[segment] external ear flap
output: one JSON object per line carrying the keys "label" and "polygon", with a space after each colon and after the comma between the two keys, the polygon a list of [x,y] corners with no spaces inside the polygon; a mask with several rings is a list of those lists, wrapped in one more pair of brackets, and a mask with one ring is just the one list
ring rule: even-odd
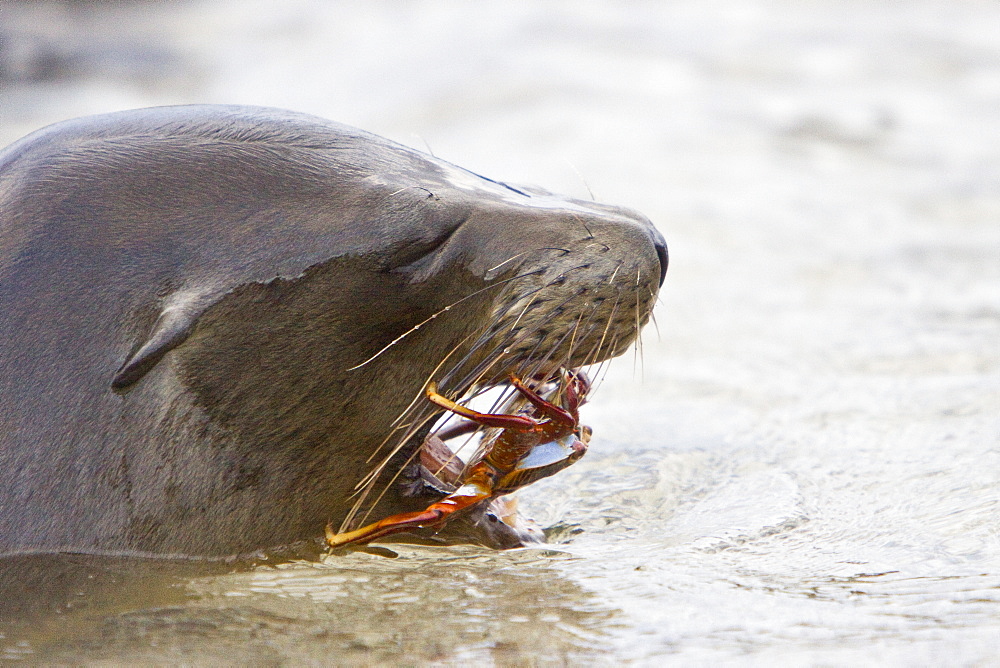
{"label": "external ear flap", "polygon": [[203,309],[194,303],[189,302],[165,308],[155,323],[145,343],[123,363],[110,384],[114,390],[124,390],[139,380],[160,361],[165,354],[179,345],[188,337]]}

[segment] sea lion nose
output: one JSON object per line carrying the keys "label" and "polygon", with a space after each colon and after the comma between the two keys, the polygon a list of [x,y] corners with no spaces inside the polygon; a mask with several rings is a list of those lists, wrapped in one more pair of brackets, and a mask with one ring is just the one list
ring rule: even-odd
{"label": "sea lion nose", "polygon": [[668,266],[668,251],[666,242],[658,230],[652,227],[652,240],[658,256],[660,267],[660,287],[663,284]]}

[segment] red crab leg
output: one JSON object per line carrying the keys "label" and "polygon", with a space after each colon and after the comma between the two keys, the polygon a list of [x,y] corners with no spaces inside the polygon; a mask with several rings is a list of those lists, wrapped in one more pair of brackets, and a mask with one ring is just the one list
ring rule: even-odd
{"label": "red crab leg", "polygon": [[480,425],[473,421],[469,420],[465,420],[458,423],[446,426],[433,434],[443,441],[447,441],[458,437],[472,433],[480,429]]}
{"label": "red crab leg", "polygon": [[585,398],[591,388],[591,381],[585,372],[581,369],[574,369],[566,372],[569,379],[565,393],[567,410],[576,417],[578,409],[585,401]]}
{"label": "red crab leg", "polygon": [[393,515],[356,530],[336,534],[328,524],[326,528],[327,543],[334,548],[352,543],[363,544],[382,537],[406,531],[411,528],[424,528],[443,524],[448,515],[473,505],[491,496],[491,492],[472,482],[463,485],[457,490],[440,501],[429,506],[423,511],[404,513]]}
{"label": "red crab leg", "polygon": [[436,384],[432,382],[428,385],[426,393],[429,400],[439,406],[484,426],[504,429],[513,428],[522,431],[534,431],[538,424],[537,420],[524,416],[480,413],[452,401],[438,393]]}
{"label": "red crab leg", "polygon": [[577,421],[571,413],[547,401],[521,382],[515,375],[511,374],[510,379],[511,384],[530,402],[543,414],[554,421],[569,425],[575,425]]}

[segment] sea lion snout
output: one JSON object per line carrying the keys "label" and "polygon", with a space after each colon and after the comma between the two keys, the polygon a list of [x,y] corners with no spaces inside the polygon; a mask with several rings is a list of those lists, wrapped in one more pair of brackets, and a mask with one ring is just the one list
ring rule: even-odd
{"label": "sea lion snout", "polygon": [[650,245],[653,253],[657,258],[659,279],[658,287],[662,286],[668,267],[668,250],[666,241],[658,229],[647,217],[631,208],[607,205],[600,205],[601,210],[609,214],[612,222],[605,224],[613,230],[605,232],[607,236],[615,239],[624,254],[650,257]]}
{"label": "sea lion snout", "polygon": [[[492,301],[492,321],[471,348],[483,359],[479,366],[491,368],[486,377],[477,377],[475,383],[502,382],[508,372],[531,376],[560,368],[591,365],[624,352],[634,342],[639,330],[647,323],[666,268],[667,254],[665,240],[646,217],[630,209],[521,190],[495,199],[486,198],[472,211],[442,253],[454,253],[456,247],[466,254],[469,269],[496,287],[487,293]],[[461,393],[469,381],[457,383],[449,389]]]}

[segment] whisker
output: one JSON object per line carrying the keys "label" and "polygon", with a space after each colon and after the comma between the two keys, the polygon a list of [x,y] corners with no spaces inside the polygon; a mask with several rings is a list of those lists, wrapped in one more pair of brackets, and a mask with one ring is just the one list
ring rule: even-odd
{"label": "whisker", "polygon": [[[610,359],[604,359],[598,366],[597,372],[594,375],[592,382],[591,393],[595,393],[603,383],[606,378],[607,373],[610,368]],[[612,348],[616,347],[619,339],[616,335],[610,341]]]}
{"label": "whisker", "polygon": [[616,315],[617,315],[618,308],[621,302],[621,295],[619,290],[619,292],[607,321],[605,328],[597,347],[594,352],[595,359],[600,356],[600,352]]}
{"label": "whisker", "polygon": [[509,258],[498,264],[493,267],[489,268],[486,273],[489,274],[495,271],[506,264],[533,251],[525,251]]}
{"label": "whisker", "polygon": [[[503,351],[508,348],[511,344],[516,343],[516,335],[513,342],[511,340],[512,334],[509,334],[493,348],[477,366],[472,369],[459,381],[453,384],[460,388],[472,387],[478,385],[488,372],[492,368],[500,362],[503,356]],[[442,383],[451,381],[451,372],[442,379]]]}
{"label": "whisker", "polygon": [[413,185],[415,186],[407,186],[388,194],[387,197],[392,197],[398,194],[406,191],[412,189],[418,189],[428,193],[429,198],[438,199],[440,198],[431,191],[425,187],[421,186]]}
{"label": "whisker", "polygon": [[544,269],[539,269],[534,271],[519,275],[497,282],[473,292],[447,305],[416,325],[406,332],[396,338],[369,358],[359,364],[347,369],[347,371],[352,371],[360,368],[368,364],[380,356],[403,339],[420,329],[421,327],[457,305],[469,299],[489,290],[526,276],[542,273]]}
{"label": "whisker", "polygon": [[619,262],[615,270],[612,274],[608,281],[608,285],[612,285],[617,274],[623,265],[623,262],[619,261]]}
{"label": "whisker", "polygon": [[[463,386],[476,384],[485,375],[486,371],[500,361],[503,351],[532,336],[537,330],[526,330],[521,332],[511,339],[511,332],[497,343],[481,364],[467,374],[458,385]],[[544,302],[534,301],[526,305],[524,310],[518,317],[519,321],[525,312],[532,307],[540,305]],[[552,310],[560,309],[577,295],[572,295]],[[524,357],[532,358],[538,347],[545,341],[540,340],[532,351]],[[501,353],[494,356],[497,352]]]}
{"label": "whisker", "polygon": [[[418,421],[412,424],[403,437],[399,440],[399,444],[392,451],[377,467],[366,476],[367,481],[363,487],[359,489],[358,497],[342,523],[340,531],[346,530],[357,516],[360,509],[374,487],[375,483],[392,459],[409,440],[433,418],[433,413],[429,413]],[[362,521],[367,518],[371,511],[384,496],[387,491],[416,454],[420,452],[417,447],[407,460],[407,464],[401,467],[393,476],[390,483],[385,487],[376,500],[365,514]]]}
{"label": "whisker", "polygon": [[[587,190],[590,197],[591,201],[596,201],[594,194],[586,180],[576,167],[574,163],[568,159],[565,159],[566,164],[575,172],[577,176],[581,181]],[[587,232],[590,232],[589,228]]]}
{"label": "whisker", "polygon": [[565,340],[567,336],[571,335],[572,330],[568,330],[551,348],[549,353],[545,355],[545,357],[538,360],[534,365],[531,373],[527,375],[535,376],[543,369]]}
{"label": "whisker", "polygon": [[[369,463],[381,451],[390,440],[396,440],[397,445],[392,448],[372,470],[367,473],[357,485],[358,497],[342,526],[346,527],[354,519],[370,493],[373,486],[388,466],[392,459],[419,430],[425,426],[431,415],[413,421],[401,437],[396,435],[403,429],[397,427],[388,435],[368,459]],[[500,360],[500,356],[493,356],[493,360],[487,359],[459,385],[464,386],[474,377],[473,385],[477,382]],[[475,333],[469,335],[455,346],[442,360],[424,382],[423,387],[432,379],[458,348]],[[417,395],[397,418],[394,424],[403,420],[407,414],[413,411],[422,396],[422,392]],[[474,347],[481,347],[489,338],[481,335]],[[460,368],[472,353],[463,356],[462,361],[455,365],[453,369]]]}
{"label": "whisker", "polygon": [[393,421],[393,425],[397,424],[413,406],[415,406],[423,395],[422,390],[429,382],[433,380],[437,373],[449,358],[453,354],[473,335],[469,334],[453,347],[430,373],[425,378],[420,391],[398,417]]}
{"label": "whisker", "polygon": [[[447,353],[421,385],[421,389],[392,424],[397,425],[371,454],[366,461],[371,462],[375,457],[398,432],[405,429],[404,435],[396,438],[396,445],[384,456],[380,462],[359,481],[355,488],[360,495],[345,519],[342,526],[346,526],[355,516],[369,493],[371,488],[394,457],[400,450],[426,423],[430,416],[416,419],[417,427],[413,421],[408,426],[398,424],[417,407],[420,400],[423,396],[423,389],[436,375],[441,368],[447,361],[474,333],[470,333]],[[429,408],[424,412],[431,412],[434,410]]]}
{"label": "whisker", "polygon": [[[641,280],[641,267],[637,269],[635,297],[635,322],[634,345],[638,357],[640,372],[640,382],[644,382],[644,351],[641,336],[641,326],[640,322],[641,318],[640,311],[641,307],[639,297],[639,288]],[[633,374],[636,372],[633,367]]]}
{"label": "whisker", "polygon": [[[580,313],[574,326],[574,338],[568,347],[566,357],[566,362],[559,366],[570,367],[569,360],[573,358],[580,347],[600,325],[596,316],[598,315],[596,308],[591,310],[584,321],[584,313]],[[589,366],[596,357],[598,349],[592,348],[583,356],[583,361],[579,364],[574,364],[571,366]]]}
{"label": "whisker", "polygon": [[[423,395],[423,388],[430,382],[452,354],[466,341],[473,335],[469,334],[449,351],[430,374],[425,379],[420,390],[410,402],[390,425],[394,427],[386,437],[373,451],[366,460],[366,463],[370,463],[392,438],[394,433],[400,430],[398,426],[404,420],[407,415],[418,403]],[[356,485],[356,489],[369,482],[369,476],[373,474],[370,472]],[[389,460],[397,452],[400,446],[396,446],[387,457]],[[400,440],[405,443],[405,438]]]}
{"label": "whisker", "polygon": [[[524,313],[534,306],[538,306],[542,303],[537,301],[527,303],[508,333],[500,341],[496,341],[496,335],[504,323],[501,322],[485,330],[466,355],[452,367],[452,370],[441,379],[442,384],[451,382],[453,374],[464,367],[466,362],[479,352],[483,345],[489,342],[494,344],[493,350],[485,355],[483,361],[475,368],[468,372],[465,378],[458,382],[456,386],[463,387],[475,384],[482,376],[484,372],[483,367],[487,369],[499,361],[499,356],[494,356],[497,352],[517,343],[515,328]],[[541,287],[527,294],[530,295],[542,289]],[[471,382],[472,377],[477,379]],[[511,340],[512,335],[516,340]]]}

